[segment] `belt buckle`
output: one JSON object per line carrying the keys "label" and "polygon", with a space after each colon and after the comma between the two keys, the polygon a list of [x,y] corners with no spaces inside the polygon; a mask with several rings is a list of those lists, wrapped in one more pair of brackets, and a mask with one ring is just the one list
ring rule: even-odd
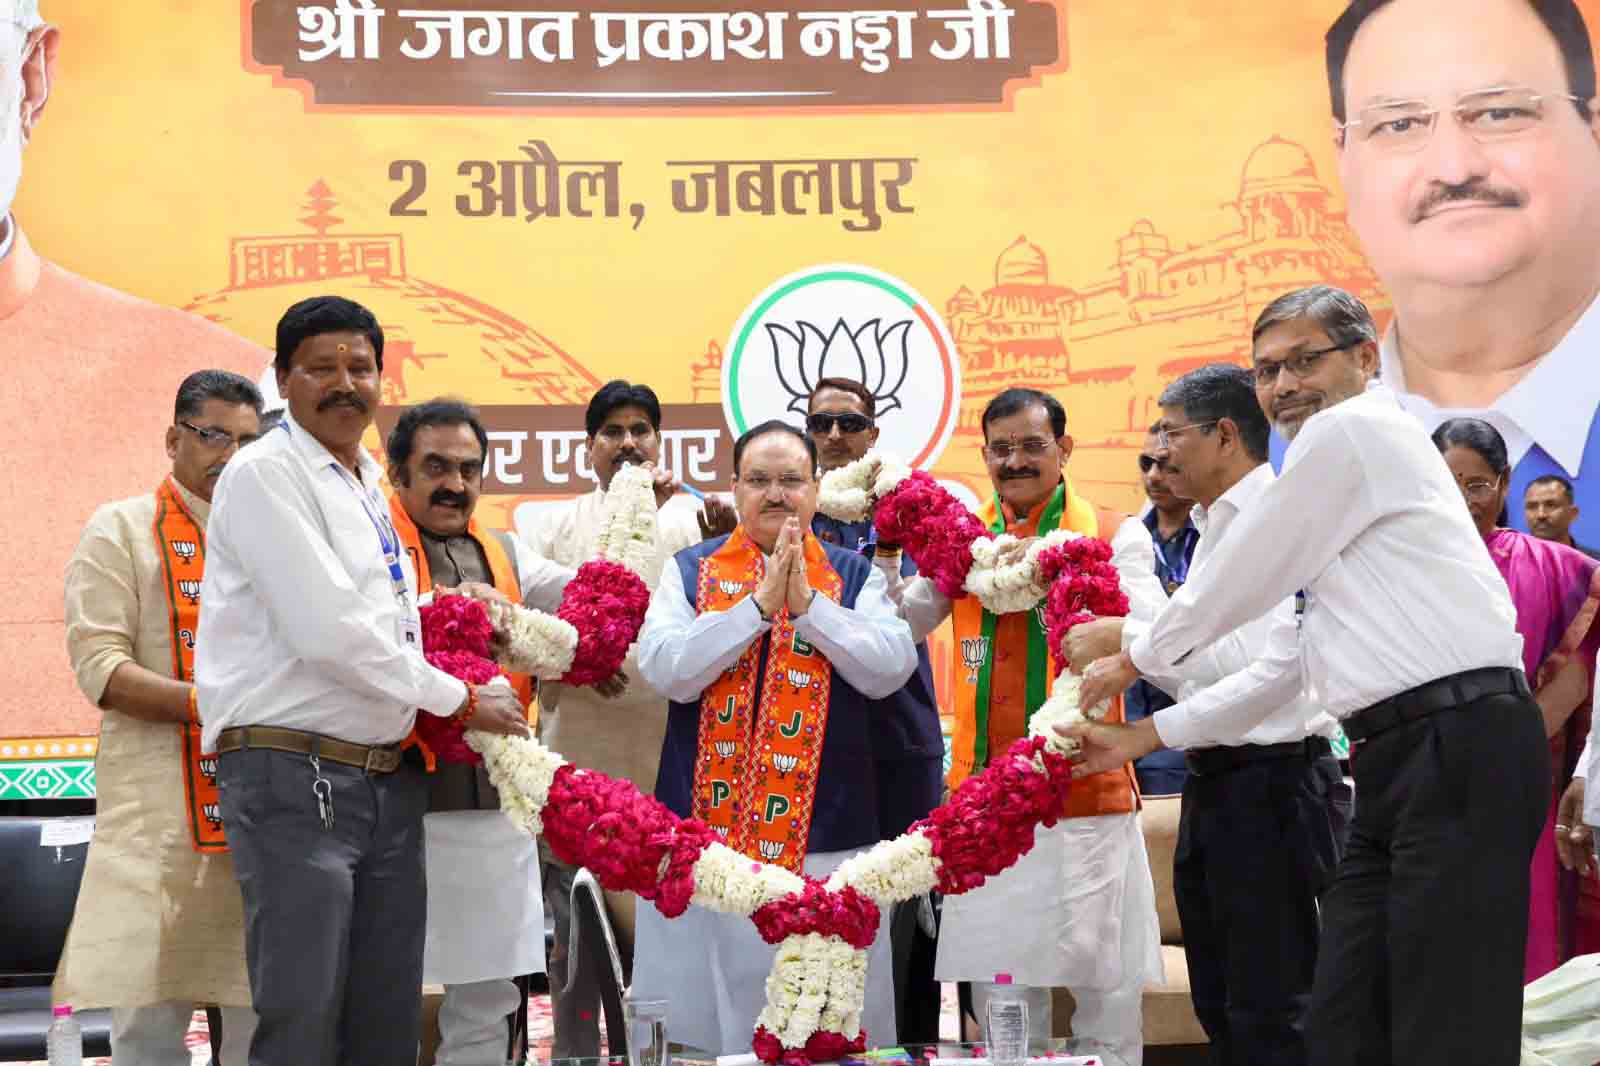
{"label": "belt buckle", "polygon": [[380,758],[383,753],[382,749],[372,746],[367,749],[363,769],[365,773],[383,772],[379,767],[379,762]]}

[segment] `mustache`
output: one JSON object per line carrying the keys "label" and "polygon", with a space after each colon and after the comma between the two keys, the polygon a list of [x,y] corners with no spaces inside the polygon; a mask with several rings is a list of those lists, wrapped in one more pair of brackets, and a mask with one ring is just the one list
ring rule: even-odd
{"label": "mustache", "polygon": [[1442,205],[1453,202],[1478,202],[1497,207],[1521,207],[1525,202],[1525,197],[1515,190],[1490,184],[1483,178],[1472,178],[1465,182],[1454,184],[1439,182],[1432,182],[1423,197],[1413,209],[1411,219],[1413,223],[1421,221]]}
{"label": "mustache", "polygon": [[466,494],[441,489],[435,491],[430,497],[430,504],[466,508],[468,501]]}
{"label": "mustache", "polygon": [[1306,398],[1297,398],[1292,401],[1277,402],[1273,406],[1273,418],[1278,420],[1286,411],[1297,412],[1310,412],[1316,409],[1317,403],[1316,399]]}
{"label": "mustache", "polygon": [[630,463],[638,465],[644,465],[647,461],[645,457],[639,452],[630,448],[617,454],[617,461],[619,465],[625,463]]}
{"label": "mustache", "polygon": [[1036,478],[1041,475],[1039,469],[1035,467],[1027,467],[1025,468],[1003,468],[999,475],[1000,480],[1015,480]]}
{"label": "mustache", "polygon": [[349,406],[361,412],[365,413],[368,409],[366,402],[354,392],[330,394],[318,403],[317,410],[324,411],[336,406]]}

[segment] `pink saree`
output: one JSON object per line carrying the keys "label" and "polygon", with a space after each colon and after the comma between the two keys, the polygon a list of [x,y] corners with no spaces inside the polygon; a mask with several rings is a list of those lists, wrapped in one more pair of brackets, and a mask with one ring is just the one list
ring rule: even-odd
{"label": "pink saree", "polygon": [[[1518,629],[1524,639],[1524,669],[1535,692],[1573,658],[1582,663],[1591,689],[1600,641],[1600,563],[1573,549],[1506,529],[1496,529],[1485,539],[1491,555],[1508,584],[1517,614]],[[1550,739],[1552,763],[1552,797],[1549,813],[1532,862],[1528,945],[1525,960],[1525,981],[1533,981],[1576,955],[1600,951],[1600,900],[1594,886],[1561,869],[1554,846],[1555,805],[1569,782],[1589,729],[1591,708],[1587,700],[1572,713],[1561,730]]]}

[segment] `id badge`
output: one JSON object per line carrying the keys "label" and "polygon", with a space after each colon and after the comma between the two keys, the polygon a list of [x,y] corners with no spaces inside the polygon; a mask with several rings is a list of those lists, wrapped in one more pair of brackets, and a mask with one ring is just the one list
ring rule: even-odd
{"label": "id badge", "polygon": [[400,617],[397,621],[397,639],[402,646],[413,649],[420,653],[422,652],[422,636],[420,619],[413,615],[408,614]]}

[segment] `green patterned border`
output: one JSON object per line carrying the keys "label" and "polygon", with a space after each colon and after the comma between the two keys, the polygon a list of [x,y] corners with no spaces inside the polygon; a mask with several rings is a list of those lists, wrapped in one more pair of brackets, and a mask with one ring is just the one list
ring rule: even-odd
{"label": "green patterned border", "polygon": [[93,758],[66,758],[0,762],[0,800],[87,799],[95,798],[95,774]]}

